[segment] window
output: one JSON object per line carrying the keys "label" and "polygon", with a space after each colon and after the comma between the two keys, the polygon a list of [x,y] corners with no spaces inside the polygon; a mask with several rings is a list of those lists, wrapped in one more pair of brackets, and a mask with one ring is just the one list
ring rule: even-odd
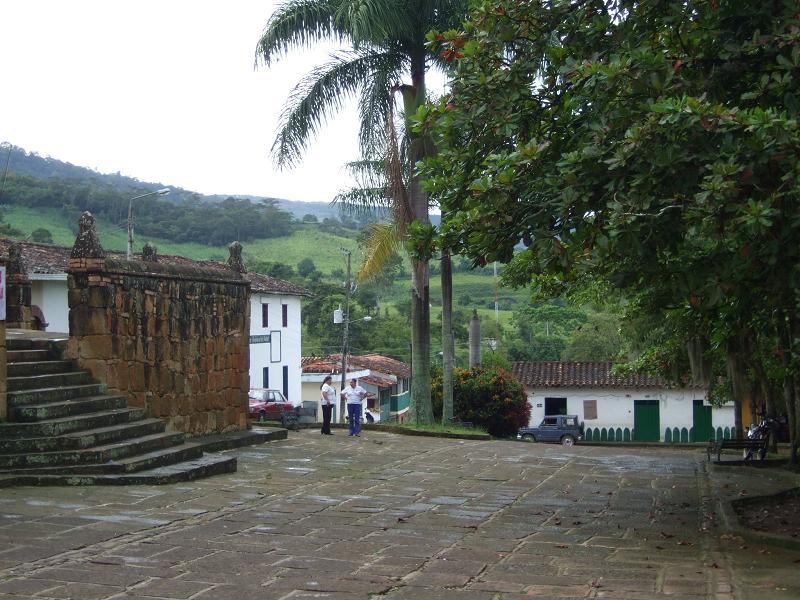
{"label": "window", "polygon": [[283,394],[287,399],[289,398],[288,389],[289,379],[288,366],[283,366]]}
{"label": "window", "polygon": [[592,420],[597,419],[597,400],[584,400],[583,403],[584,420]]}
{"label": "window", "polygon": [[262,387],[265,388],[269,388],[269,368],[267,367],[263,367],[262,372]]}
{"label": "window", "polygon": [[282,324],[283,328],[288,327],[288,305],[284,304],[282,306]]}
{"label": "window", "polygon": [[270,339],[271,339],[270,346],[270,362],[281,362],[281,331],[272,331]]}
{"label": "window", "polygon": [[559,420],[555,417],[547,417],[542,420],[540,427],[556,427]]}
{"label": "window", "polygon": [[567,415],[567,398],[545,397],[544,401],[545,415]]}
{"label": "window", "polygon": [[268,311],[269,305],[267,304],[262,304],[262,327],[268,327]]}

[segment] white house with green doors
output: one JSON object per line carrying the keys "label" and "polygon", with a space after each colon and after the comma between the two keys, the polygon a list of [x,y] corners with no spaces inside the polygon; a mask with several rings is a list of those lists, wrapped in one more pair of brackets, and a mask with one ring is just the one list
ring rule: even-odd
{"label": "white house with green doors", "polygon": [[575,362],[541,361],[513,363],[513,373],[524,387],[531,409],[530,425],[538,425],[545,415],[574,414],[584,423],[587,441],[624,441],[703,442],[712,438],[731,437],[734,426],[734,409],[732,404],[721,407],[713,407],[706,401],[706,388],[689,384],[672,384],[660,378],[636,374],[622,376],[612,373],[612,362]]}

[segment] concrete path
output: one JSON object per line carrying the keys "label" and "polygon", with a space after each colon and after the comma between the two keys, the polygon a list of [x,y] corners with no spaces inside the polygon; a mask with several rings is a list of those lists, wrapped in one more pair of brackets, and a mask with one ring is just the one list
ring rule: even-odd
{"label": "concrete path", "polygon": [[309,431],[291,432],[288,440],[238,450],[239,472],[187,484],[161,487],[23,488],[0,490],[0,598],[175,598],[220,599],[325,598],[448,599],[591,598],[646,599],[670,598],[759,599],[800,598],[800,553],[747,542],[723,530],[716,500],[721,494],[732,497],[783,485],[750,468],[708,468],[700,451],[577,446],[567,449],[554,445],[446,440],[366,432],[358,439]]}

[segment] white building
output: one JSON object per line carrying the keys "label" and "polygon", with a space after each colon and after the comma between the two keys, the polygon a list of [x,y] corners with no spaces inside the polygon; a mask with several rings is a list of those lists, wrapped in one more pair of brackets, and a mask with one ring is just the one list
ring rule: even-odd
{"label": "white building", "polygon": [[[300,404],[301,348],[301,298],[310,295],[308,291],[294,284],[256,273],[243,274],[251,282],[250,349],[250,388],[266,387],[282,391],[285,397],[296,404]],[[69,333],[67,289],[67,271],[71,248],[22,241],[22,260],[31,283],[31,303],[47,324],[46,331]],[[196,261],[178,256],[160,255],[158,261],[169,264],[221,266],[217,261]],[[17,240],[0,239],[0,254],[7,255],[9,246]],[[109,256],[124,258],[124,253],[108,252]]]}
{"label": "white building", "polygon": [[251,282],[250,349],[250,388],[268,388],[280,390],[288,400],[299,406],[301,401],[301,298],[309,296],[309,292],[299,286],[256,273],[246,273],[245,277]]}
{"label": "white building", "polygon": [[574,414],[584,423],[587,441],[631,441],[702,442],[714,437],[730,437],[734,424],[734,409],[732,404],[721,407],[712,407],[705,398],[707,392],[703,387],[688,385],[673,385],[659,378],[642,375],[619,376],[612,373],[612,362],[516,362],[513,366],[513,374],[523,384],[531,409],[530,425],[538,425],[545,415]]}

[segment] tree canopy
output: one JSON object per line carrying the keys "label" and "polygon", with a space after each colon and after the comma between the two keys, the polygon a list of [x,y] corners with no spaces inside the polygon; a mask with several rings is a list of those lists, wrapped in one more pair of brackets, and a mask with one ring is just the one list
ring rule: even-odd
{"label": "tree canopy", "polygon": [[[628,314],[655,322],[671,322],[661,333],[678,346],[700,339],[704,360],[724,355],[729,377],[757,382],[754,371],[740,364],[744,356],[759,356],[759,371],[787,389],[783,399],[794,429],[798,363],[794,340],[800,337],[800,256],[798,206],[800,184],[797,78],[800,67],[800,22],[794,0],[679,2],[650,2],[631,0],[494,1],[480,3],[463,30],[441,31],[430,40],[453,65],[452,95],[434,107],[419,110],[420,129],[431,133],[439,153],[423,167],[427,188],[442,204],[444,235],[450,244],[477,261],[509,261],[505,279],[557,293],[599,277],[629,298]],[[514,248],[521,240],[528,248],[516,254]]]}

